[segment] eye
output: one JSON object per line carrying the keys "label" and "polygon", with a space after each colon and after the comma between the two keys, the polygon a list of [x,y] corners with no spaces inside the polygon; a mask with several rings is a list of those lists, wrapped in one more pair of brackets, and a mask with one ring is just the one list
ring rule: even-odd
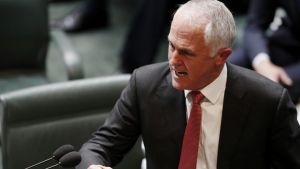
{"label": "eye", "polygon": [[169,47],[171,51],[174,51],[175,49],[174,45],[169,42]]}
{"label": "eye", "polygon": [[180,55],[185,56],[191,57],[196,55],[191,51],[187,50],[181,50],[179,51]]}

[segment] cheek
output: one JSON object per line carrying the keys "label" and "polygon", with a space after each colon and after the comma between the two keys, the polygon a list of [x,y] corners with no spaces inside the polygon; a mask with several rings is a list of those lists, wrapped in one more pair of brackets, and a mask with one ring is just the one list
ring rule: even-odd
{"label": "cheek", "polygon": [[188,64],[186,61],[186,65],[185,63],[187,69],[190,76],[191,77],[193,77],[198,76],[201,71],[201,67],[203,67],[199,65],[201,64],[196,64],[192,62],[188,62]]}
{"label": "cheek", "polygon": [[202,64],[197,64],[189,65],[189,67],[187,67],[189,74],[188,78],[194,82],[202,81],[204,78],[208,78],[204,76],[207,76],[209,73],[209,69],[208,71],[209,66],[201,63]]}

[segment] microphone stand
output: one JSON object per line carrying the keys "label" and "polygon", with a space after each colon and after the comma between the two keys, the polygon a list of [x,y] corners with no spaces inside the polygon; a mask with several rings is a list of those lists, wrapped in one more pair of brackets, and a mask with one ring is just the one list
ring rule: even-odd
{"label": "microphone stand", "polygon": [[61,163],[60,162],[56,164],[46,168],[44,169],[50,169],[60,165]]}
{"label": "microphone stand", "polygon": [[49,158],[43,161],[37,163],[26,168],[24,169],[29,169],[39,165],[48,161],[52,160],[53,157],[52,157],[50,158]]}

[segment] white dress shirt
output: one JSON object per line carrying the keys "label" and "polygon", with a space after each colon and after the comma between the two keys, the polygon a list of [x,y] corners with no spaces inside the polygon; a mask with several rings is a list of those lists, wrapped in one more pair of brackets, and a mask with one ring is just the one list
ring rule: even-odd
{"label": "white dress shirt", "polygon": [[[206,97],[201,104],[202,114],[202,122],[201,133],[201,140],[199,141],[199,145],[200,149],[198,150],[197,165],[197,169],[216,169],[217,164],[217,160],[219,140],[221,122],[223,106],[224,94],[226,85],[227,77],[227,68],[225,64],[223,69],[219,76],[211,83],[204,88],[199,91]],[[192,100],[189,95],[190,90],[185,90],[186,101],[187,111],[187,120],[191,110]]]}
{"label": "white dress shirt", "polygon": [[268,54],[266,53],[259,53],[259,54],[255,56],[252,62],[252,67],[256,68],[260,63],[267,60],[270,61],[270,58]]}

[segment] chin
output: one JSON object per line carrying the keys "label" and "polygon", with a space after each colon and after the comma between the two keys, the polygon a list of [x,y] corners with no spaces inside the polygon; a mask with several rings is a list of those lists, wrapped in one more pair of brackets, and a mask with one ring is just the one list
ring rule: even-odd
{"label": "chin", "polygon": [[185,87],[177,82],[173,80],[172,81],[172,85],[175,89],[180,90],[185,90]]}

